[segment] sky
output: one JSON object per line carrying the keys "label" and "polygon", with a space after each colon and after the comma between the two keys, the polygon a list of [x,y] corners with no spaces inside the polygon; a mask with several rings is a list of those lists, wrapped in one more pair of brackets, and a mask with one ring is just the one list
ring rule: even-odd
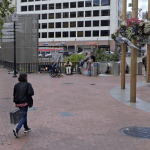
{"label": "sky", "polygon": [[[141,8],[143,10],[140,12],[144,12],[148,11],[148,0],[138,0],[138,8]],[[127,11],[131,11],[131,7],[128,7],[128,3],[131,3],[133,1],[131,0],[127,0]],[[142,15],[142,14],[141,13],[141,15]]]}

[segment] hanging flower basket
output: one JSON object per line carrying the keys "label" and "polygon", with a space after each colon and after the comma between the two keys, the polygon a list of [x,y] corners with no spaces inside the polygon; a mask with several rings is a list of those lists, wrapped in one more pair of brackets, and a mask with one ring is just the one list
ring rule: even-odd
{"label": "hanging flower basket", "polygon": [[148,39],[150,35],[150,21],[144,22],[146,21],[140,20],[137,19],[139,18],[135,18],[131,19],[127,19],[127,21],[123,21],[120,25],[121,26],[112,33],[114,34],[111,34],[111,38],[114,39],[120,35],[123,37],[127,38],[131,40],[132,39],[137,40],[144,39]]}

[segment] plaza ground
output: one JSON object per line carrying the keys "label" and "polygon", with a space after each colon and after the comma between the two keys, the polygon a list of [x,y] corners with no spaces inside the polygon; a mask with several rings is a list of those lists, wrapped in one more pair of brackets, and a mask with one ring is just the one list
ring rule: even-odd
{"label": "plaza ground", "polygon": [[[13,101],[13,85],[18,82],[16,78],[12,78],[12,74],[8,74],[7,69],[3,68],[0,68],[0,130],[0,150],[150,150],[150,140],[146,139],[137,139],[121,135],[118,130],[125,127],[138,126],[150,127],[150,113],[127,105],[113,98],[110,94],[110,90],[120,85],[121,80],[121,76],[111,76],[89,77],[82,75],[75,74],[71,76],[65,76],[58,78],[52,78],[47,74],[28,74],[28,80],[33,86],[35,93],[33,97],[34,101],[34,106],[28,113],[28,125],[33,130],[29,133],[23,134],[23,127],[19,133],[20,139],[15,138],[12,131],[17,126],[10,124],[9,113],[15,109]],[[145,85],[137,88],[137,97],[149,103],[150,92],[149,91],[150,82]],[[144,76],[137,76],[137,82],[145,82]],[[126,75],[126,84],[130,82],[130,75]]]}

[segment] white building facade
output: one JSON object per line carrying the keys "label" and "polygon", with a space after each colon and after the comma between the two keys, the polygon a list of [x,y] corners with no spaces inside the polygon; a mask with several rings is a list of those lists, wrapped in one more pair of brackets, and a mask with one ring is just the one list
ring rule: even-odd
{"label": "white building facade", "polygon": [[115,51],[116,46],[114,41],[111,39],[111,35],[118,26],[121,20],[122,12],[122,0],[17,0],[17,14],[39,14],[39,46],[43,46],[45,42],[46,43],[51,46],[55,45],[59,45],[59,43],[64,43],[62,44],[69,47],[79,48],[83,50],[86,49],[96,48],[97,46],[100,48],[104,48],[107,50]]}

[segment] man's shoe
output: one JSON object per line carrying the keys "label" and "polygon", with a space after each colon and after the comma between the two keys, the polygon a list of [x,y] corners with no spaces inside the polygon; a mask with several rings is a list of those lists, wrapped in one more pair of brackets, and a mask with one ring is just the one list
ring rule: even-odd
{"label": "man's shoe", "polygon": [[87,70],[87,68],[83,69],[86,70]]}
{"label": "man's shoe", "polygon": [[89,69],[86,70],[89,71]]}
{"label": "man's shoe", "polygon": [[27,128],[29,129],[24,129],[24,133],[30,132],[31,130],[31,128]]}
{"label": "man's shoe", "polygon": [[15,128],[17,129],[13,129],[14,136],[16,136],[16,138],[20,138],[19,137],[18,135],[19,129]]}

